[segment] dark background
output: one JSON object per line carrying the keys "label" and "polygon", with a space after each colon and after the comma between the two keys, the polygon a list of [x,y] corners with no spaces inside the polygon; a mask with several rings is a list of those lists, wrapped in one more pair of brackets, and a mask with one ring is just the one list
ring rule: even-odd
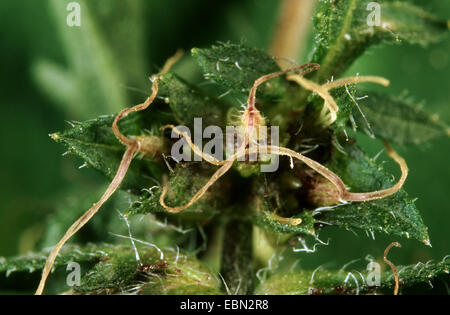
{"label": "dark background", "polygon": [[[68,12],[55,12],[54,1],[34,0],[3,0],[0,4],[0,100],[1,104],[0,149],[0,256],[23,254],[35,247],[35,243],[42,234],[45,222],[69,194],[100,189],[107,181],[92,170],[77,168],[83,163],[75,157],[61,157],[64,149],[49,138],[47,134],[69,127],[65,120],[84,120],[117,111],[114,107],[89,94],[96,91],[99,80],[103,80],[102,73],[86,87],[79,89],[80,107],[65,104],[54,95],[64,94],[64,85],[49,87],[43,81],[42,62],[47,62],[66,70],[75,77],[78,70],[70,62],[70,54],[76,54],[87,63],[101,56],[77,46],[76,39],[64,39],[65,30],[60,21]],[[128,15],[122,9],[121,1],[88,1],[88,6],[99,35],[117,67],[122,69],[116,88],[127,98],[126,106],[142,101],[149,89],[147,77],[158,70],[166,58],[179,48],[206,47],[218,41],[230,41],[266,49],[270,41],[278,7],[278,0],[202,1],[197,0],[131,1],[134,11]],[[405,247],[392,250],[392,260],[400,264],[415,263],[420,260],[440,259],[448,253],[450,213],[449,209],[450,147],[446,138],[419,147],[397,148],[407,161],[410,171],[405,187],[410,195],[418,198],[417,205],[429,230],[432,248],[413,240],[391,238],[376,233],[376,242],[360,231],[358,237],[349,232],[330,229],[321,234],[322,239],[332,238],[329,247],[319,247],[317,254],[299,254],[301,265],[312,268],[330,261],[340,266],[354,259],[363,259],[368,253],[378,258],[391,240],[399,240]],[[423,103],[427,111],[438,114],[443,121],[450,122],[449,92],[450,44],[449,39],[425,48],[408,44],[373,47],[346,74],[380,75],[390,79],[389,93],[398,94],[405,90],[419,103]],[[441,0],[414,1],[440,17],[448,19],[450,15],[450,2]],[[360,136],[363,146],[374,156],[381,148],[380,143]],[[188,76],[194,66],[188,60],[176,68],[181,75]],[[298,61],[306,63],[308,57],[301,57]]]}

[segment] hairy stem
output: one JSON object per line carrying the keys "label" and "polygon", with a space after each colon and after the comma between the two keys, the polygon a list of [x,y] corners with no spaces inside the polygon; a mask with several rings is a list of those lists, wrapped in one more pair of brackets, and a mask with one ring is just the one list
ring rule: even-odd
{"label": "hairy stem", "polygon": [[237,294],[242,295],[251,293],[253,289],[253,277],[254,273],[253,262],[252,239],[252,234],[253,228],[251,223],[241,218],[232,218],[226,223],[225,228],[224,240],[222,254],[221,274],[228,289],[231,294]]}
{"label": "hairy stem", "polygon": [[200,257],[203,262],[211,268],[214,272],[219,272],[221,267],[221,255],[224,237],[224,228],[223,215],[219,219],[215,220],[211,226],[206,226],[205,229],[208,241],[207,249]]}

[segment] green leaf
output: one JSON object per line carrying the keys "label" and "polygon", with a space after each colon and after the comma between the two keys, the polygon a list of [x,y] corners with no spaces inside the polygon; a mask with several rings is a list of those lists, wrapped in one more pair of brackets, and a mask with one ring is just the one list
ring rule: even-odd
{"label": "green leaf", "polygon": [[[351,116],[351,114],[355,112],[355,100],[356,95],[361,95],[358,91],[356,85],[348,85],[347,87],[343,87],[331,90],[330,94],[338,105],[339,109],[337,113],[337,119],[330,127],[336,131],[341,131],[347,124]],[[308,98],[307,107],[306,113],[309,115],[304,118],[315,122],[321,120],[323,117],[323,112],[324,100],[319,96],[315,94],[311,94]]]}
{"label": "green leaf", "polygon": [[[315,271],[306,270],[295,272],[276,274],[263,281],[256,290],[255,294],[296,295],[315,294],[392,294],[394,287],[394,280],[392,271],[387,271],[382,273],[380,286],[371,286],[367,284],[367,279],[369,275],[369,271],[353,272],[348,272],[333,270],[316,269]],[[445,286],[450,280],[449,272],[450,268],[450,262],[448,256],[441,261],[436,263],[429,262],[425,264],[419,262],[417,265],[403,266],[397,266],[400,284],[399,293],[427,293],[446,294]]]}
{"label": "green leaf", "polygon": [[[396,266],[398,271],[400,286],[400,292],[408,293],[404,291],[415,292],[416,293],[431,291],[434,285],[443,285],[447,287],[450,277],[449,273],[450,269],[450,256],[446,255],[441,261],[437,262],[429,261],[425,263],[420,262],[414,265],[402,266]],[[394,289],[395,282],[394,281],[394,276],[392,272],[384,272],[382,275],[382,280],[381,289],[388,292]],[[448,294],[448,289],[446,288],[443,294]]]}
{"label": "green leaf", "polygon": [[[338,206],[329,211],[320,212],[316,219],[332,225],[339,226],[349,229],[357,228],[364,230],[368,233],[381,232],[391,235],[396,235],[408,238],[413,238],[429,245],[429,238],[427,230],[415,205],[414,200],[410,199],[405,191],[402,189],[396,193],[386,198],[364,202],[354,202]],[[344,146],[347,155],[335,150],[330,161],[327,166],[342,178],[345,184],[350,187],[352,192],[364,192],[384,189],[393,186],[395,180],[383,168],[372,159],[368,158],[364,152],[356,145],[348,144]]]}
{"label": "green leaf", "polygon": [[[255,80],[262,76],[274,72],[281,70],[271,56],[260,50],[239,45],[225,43],[223,44],[206,49],[192,48],[192,56],[196,58],[202,69],[206,78],[214,81],[237,93],[248,94]],[[258,97],[273,99],[277,99],[281,97],[286,93],[287,87],[287,82],[281,78],[275,78],[258,89]]]}
{"label": "green leaf", "polygon": [[137,247],[141,265],[136,261],[136,254],[131,247],[117,246],[114,250],[109,252],[108,257],[97,264],[82,277],[80,286],[74,288],[74,294],[115,294],[119,293],[134,294],[220,294],[220,281],[209,269],[196,260],[193,256],[175,251],[161,251],[151,247]]}
{"label": "green leaf", "polygon": [[438,41],[448,31],[448,23],[436,18],[419,8],[409,3],[400,1],[390,0],[381,2],[381,17],[380,26],[369,26],[367,20],[372,11],[366,9],[370,0],[356,0],[340,1],[320,0],[314,16],[315,44],[312,62],[319,63],[322,68],[313,76],[319,83],[339,76],[361,55],[371,46],[383,42],[395,43],[402,41],[410,43],[424,45]]}
{"label": "green leaf", "polygon": [[[73,288],[73,294],[115,294],[119,293],[138,294],[220,294],[220,281],[211,271],[191,255],[174,250],[162,251],[154,246],[138,246],[137,249],[139,254],[141,265],[136,261],[136,254],[133,248],[127,246],[111,245],[106,244],[98,245],[89,244],[83,247],[71,245],[64,247],[56,259],[54,267],[66,267],[68,263],[75,262],[83,265],[83,274],[80,285]],[[0,257],[0,276],[9,276],[14,273],[29,273],[42,270],[47,259],[48,251],[8,259]]]}
{"label": "green leaf", "polygon": [[420,144],[445,135],[450,135],[450,131],[449,127],[437,120],[436,116],[429,114],[419,107],[414,105],[410,100],[392,96],[388,96],[376,93],[370,93],[369,97],[358,102],[361,110],[354,108],[353,113],[356,122],[360,129],[369,135],[373,135],[387,141],[402,144]]}
{"label": "green leaf", "polygon": [[223,126],[225,122],[226,110],[229,108],[227,104],[214,97],[205,94],[201,92],[195,87],[186,82],[173,73],[166,73],[160,83],[160,89],[159,96],[164,98],[169,105],[177,120],[179,122],[188,126],[193,126],[194,118],[202,118],[204,127],[211,125]]}
{"label": "green leaf", "polygon": [[[61,251],[55,260],[54,267],[57,268],[61,266],[65,266],[70,262],[80,262],[78,263],[97,261],[109,253],[110,247],[106,245],[95,245],[91,244],[83,247],[72,245],[65,246]],[[0,274],[7,277],[13,273],[23,272],[30,273],[37,271],[42,270],[45,264],[48,255],[50,251],[48,250],[41,253],[31,253],[27,255],[9,258],[0,257]]]}
{"label": "green leaf", "polygon": [[[114,116],[104,116],[81,123],[71,122],[74,127],[62,132],[52,134],[51,137],[57,142],[62,143],[67,147],[68,151],[80,157],[86,162],[87,166],[92,167],[99,171],[111,180],[115,175],[123,155],[125,148],[116,138],[111,128]],[[152,162],[146,159],[135,159],[132,163],[124,181],[122,185],[122,189],[131,189],[134,193],[138,192],[143,188],[152,186],[161,173],[160,166],[154,161]],[[121,132],[127,135],[139,135],[144,134],[144,130],[160,126],[156,124],[159,115],[162,120],[167,119],[165,114],[156,110],[149,109],[152,113],[148,113],[144,114],[140,113],[132,114],[120,121],[119,126]],[[157,128],[153,128],[155,133],[159,132]]]}
{"label": "green leaf", "polygon": [[[158,213],[166,214],[170,217],[183,220],[188,219],[194,221],[209,219],[216,214],[228,204],[229,200],[226,194],[230,191],[230,186],[226,179],[221,178],[194,204],[182,212],[175,214],[170,214],[161,206],[159,201],[162,189],[162,187],[155,187],[156,189],[149,190],[140,196],[139,200],[132,205],[128,211],[129,215],[137,214]],[[189,163],[178,163],[171,173],[168,183],[168,191],[165,197],[166,205],[174,207],[186,204],[210,178],[214,171],[211,165],[204,163],[187,162]]]}

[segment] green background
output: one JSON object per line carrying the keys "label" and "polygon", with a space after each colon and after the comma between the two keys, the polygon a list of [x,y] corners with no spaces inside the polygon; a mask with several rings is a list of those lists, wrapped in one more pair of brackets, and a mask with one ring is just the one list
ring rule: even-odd
{"label": "green background", "polygon": [[[0,63],[0,99],[1,105],[0,144],[0,256],[22,254],[33,248],[41,235],[44,224],[73,191],[86,192],[101,188],[107,182],[93,170],[77,168],[83,163],[75,157],[62,157],[63,148],[51,140],[48,134],[69,127],[65,120],[83,120],[116,112],[106,105],[97,103],[81,104],[79,109],[65,107],[41,87],[36,66],[42,59],[68,68],[68,53],[84,53],[69,48],[78,46],[76,41],[69,45],[62,40],[62,28],[49,2],[42,0],[3,0],[0,4],[0,32],[1,36]],[[99,34],[112,52],[115,62],[129,67],[123,77],[123,81],[117,86],[127,97],[129,105],[142,101],[149,89],[147,77],[157,71],[167,57],[171,55],[179,48],[206,47],[219,41],[230,41],[264,49],[268,47],[273,31],[279,1],[269,0],[201,1],[197,0],[129,1],[136,8],[132,16],[127,16],[115,8],[120,1],[103,0],[91,9]],[[398,240],[405,246],[392,250],[392,260],[401,265],[441,258],[450,252],[448,244],[450,217],[449,205],[450,145],[446,138],[419,147],[397,148],[407,161],[410,171],[405,187],[411,196],[418,198],[417,205],[429,230],[432,247],[427,247],[417,241],[393,238],[378,234],[375,241],[359,231],[357,237],[352,233],[332,228],[323,232],[320,237],[324,240],[331,238],[330,246],[320,246],[315,254],[297,254],[302,267],[314,268],[320,265],[338,267],[356,258],[363,262],[367,253],[379,258],[389,241]],[[449,103],[450,39],[426,48],[410,45],[377,46],[371,49],[351,67],[347,74],[379,75],[391,79],[388,93],[399,94],[405,90],[430,112],[438,114],[443,121],[450,123],[450,110]],[[441,18],[450,19],[450,2],[439,0],[415,1]],[[371,155],[375,155],[382,147],[380,143],[361,136],[359,140]],[[192,76],[192,65],[187,62],[175,69],[184,77]],[[94,80],[89,86],[92,91],[98,89]],[[305,53],[300,62],[308,61]],[[89,58],[93,55],[87,54],[81,58]],[[391,168],[396,175],[395,164]],[[129,26],[131,19],[135,28]],[[64,17],[66,12],[58,13]]]}

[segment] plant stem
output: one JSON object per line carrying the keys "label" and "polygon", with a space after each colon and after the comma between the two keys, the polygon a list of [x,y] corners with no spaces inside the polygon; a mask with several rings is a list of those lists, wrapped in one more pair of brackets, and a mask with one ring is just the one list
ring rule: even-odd
{"label": "plant stem", "polygon": [[206,250],[200,257],[203,262],[208,265],[210,269],[216,272],[219,272],[221,265],[221,257],[222,247],[224,236],[224,226],[222,221],[223,220],[219,219],[213,223],[211,227],[206,227],[206,231],[208,241],[208,245]]}
{"label": "plant stem", "polygon": [[281,6],[274,35],[269,49],[269,53],[277,57],[290,58],[297,60],[304,46],[306,35],[311,24],[311,13],[314,8],[316,0],[284,0]]}
{"label": "plant stem", "polygon": [[242,295],[251,293],[253,289],[253,276],[254,274],[252,244],[252,233],[253,229],[251,223],[241,218],[233,218],[226,222],[222,255],[222,260],[221,273],[226,284],[231,294],[238,294]]}

